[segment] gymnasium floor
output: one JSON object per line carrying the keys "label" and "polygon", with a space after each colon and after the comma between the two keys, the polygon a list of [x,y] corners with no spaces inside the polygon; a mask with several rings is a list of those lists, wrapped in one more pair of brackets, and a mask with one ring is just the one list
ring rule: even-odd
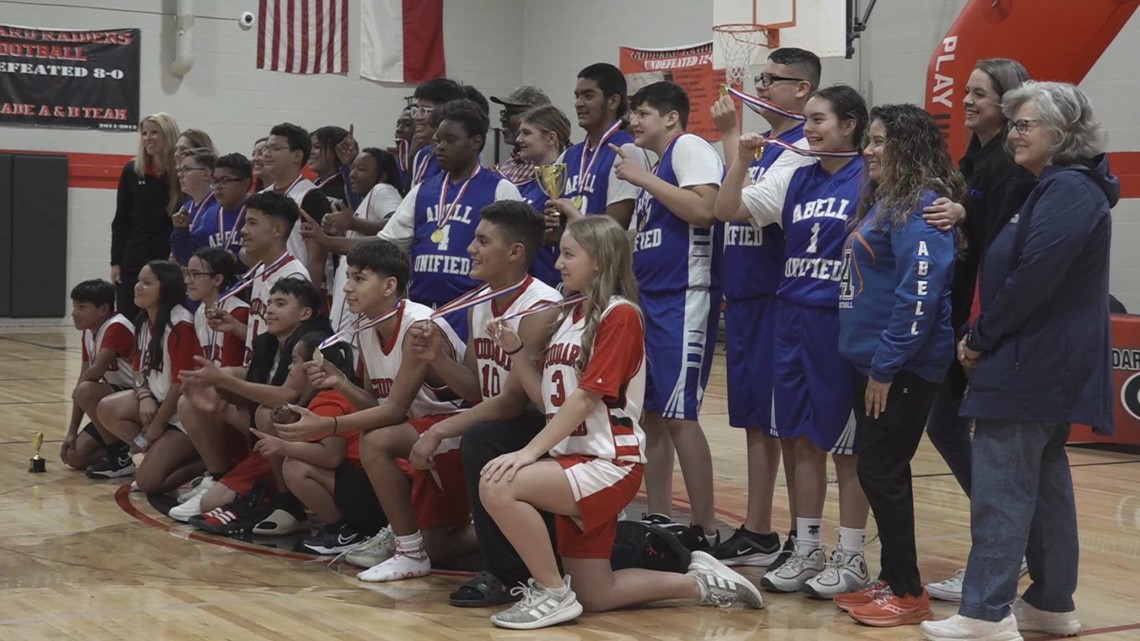
{"label": "gymnasium floor", "polygon": [[[541,639],[573,641],[592,639],[785,639],[792,640],[921,639],[916,627],[880,630],[857,625],[827,602],[811,601],[800,595],[765,594],[767,608],[759,612],[696,607],[654,608],[584,616],[575,624],[534,632],[504,631],[490,626],[487,610],[461,610],[445,605],[447,592],[465,579],[463,575],[438,574],[426,579],[365,586],[355,580],[349,568],[330,568],[312,557],[197,534],[158,515],[140,494],[129,495],[118,481],[95,482],[63,469],[57,454],[70,409],[69,395],[80,364],[79,336],[71,329],[0,329],[0,640],[226,640]],[[1140,456],[1070,448],[1081,526],[1081,584],[1076,603],[1088,637],[1106,641],[1140,640],[1140,617],[1131,580],[1140,568]],[[915,463],[917,521],[922,572],[927,581],[946,577],[963,564],[969,545],[967,502],[930,444],[924,442]],[[743,436],[726,426],[722,361],[715,369],[702,418],[716,457],[717,505],[726,530],[740,521],[745,502]],[[46,475],[26,474],[35,431],[45,432]],[[836,488],[831,485],[825,517],[825,543],[834,542],[837,515]],[[786,499],[780,488],[775,509],[777,529],[787,530]],[[951,604],[936,604],[936,615],[945,617],[956,611]],[[877,565],[878,545],[872,541],[867,552],[872,568]],[[674,488],[684,493],[679,474]],[[758,582],[760,573],[746,570]]]}

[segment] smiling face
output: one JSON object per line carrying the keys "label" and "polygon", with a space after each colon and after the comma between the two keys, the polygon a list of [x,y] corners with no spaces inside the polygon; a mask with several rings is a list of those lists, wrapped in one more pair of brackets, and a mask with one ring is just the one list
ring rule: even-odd
{"label": "smiling face", "polygon": [[397,141],[404,141],[411,142],[415,136],[416,130],[416,125],[415,121],[412,117],[410,107],[402,111],[397,121],[394,136]]}
{"label": "smiling face", "polygon": [[421,98],[415,98],[413,104],[409,109],[409,113],[412,119],[414,127],[414,142],[420,145],[426,145],[431,143],[434,132],[430,124],[430,115],[437,106],[434,102]]}
{"label": "smiling face", "polygon": [[251,162],[253,177],[258,178],[265,179],[264,170],[264,158],[266,151],[267,141],[259,141],[254,146],[251,153]]}
{"label": "smiling face", "polygon": [[569,230],[562,235],[560,243],[561,252],[555,266],[562,276],[563,285],[566,290],[576,292],[587,292],[598,270],[598,266],[596,260],[584,250]]}
{"label": "smiling face", "polygon": [[361,197],[369,193],[380,180],[378,163],[372,155],[362,152],[352,163],[349,176],[350,189],[354,195]]}
{"label": "smiling face", "polygon": [[276,256],[267,256],[279,242],[284,242],[285,236],[283,232],[284,224],[279,220],[257,209],[247,208],[242,233],[243,243],[247,252],[256,260],[273,260]]}
{"label": "smiling face", "polygon": [[350,265],[347,269],[347,279],[343,289],[345,296],[345,302],[350,311],[355,314],[364,314],[370,317],[376,317],[384,313],[389,306],[388,302],[395,299],[398,285],[396,278],[377,273],[369,269],[363,269]]}
{"label": "smiling face", "polygon": [[993,135],[1000,132],[1004,122],[1000,104],[1002,96],[998,92],[992,79],[986,72],[976,68],[970,75],[966,85],[966,94],[963,100],[963,105],[965,113],[965,126],[973,132],[980,135]]}
{"label": "smiling face", "polygon": [[134,302],[137,307],[148,312],[152,312],[158,308],[161,298],[160,282],[149,266],[144,266],[140,272],[139,277],[134,289]]}
{"label": "smiling face", "polygon": [[203,301],[217,296],[220,278],[216,277],[209,265],[197,256],[191,256],[184,271],[188,299],[195,301]]}
{"label": "smiling face", "polygon": [[867,175],[870,180],[877,183],[882,180],[886,143],[886,128],[881,120],[875,119],[868,128],[867,141],[863,151]]}
{"label": "smiling face", "polygon": [[165,143],[161,127],[154,120],[144,120],[141,126],[140,135],[142,140],[144,152],[149,156],[153,157],[162,154],[165,148]]}
{"label": "smiling face", "polygon": [[643,148],[657,151],[667,142],[678,123],[678,115],[674,110],[663,114],[645,101],[631,111],[629,131],[634,135],[636,145]]}
{"label": "smiling face", "polygon": [[498,282],[509,276],[511,258],[526,254],[522,243],[508,241],[501,227],[487,220],[481,220],[475,231],[475,236],[466,251],[471,258],[472,267],[469,275],[473,280]]}
{"label": "smiling face", "polygon": [[615,118],[612,107],[596,81],[586,78],[578,78],[576,84],[574,92],[575,100],[574,104],[578,125],[588,131],[608,126]]}
{"label": "smiling face", "polygon": [[324,149],[321,142],[316,135],[311,135],[311,144],[312,146],[308,163],[308,167],[319,176],[323,176],[334,169],[332,153],[328,150]]}
{"label": "smiling face", "polygon": [[312,317],[312,310],[302,304],[296,296],[278,292],[271,295],[267,304],[264,316],[268,332],[280,339],[284,339],[291,335],[296,328],[304,321]]}
{"label": "smiling face", "polygon": [[816,96],[809,100],[805,109],[805,116],[804,135],[812,150],[823,151],[844,151],[849,150],[856,144],[851,139],[856,124],[854,119],[842,120],[834,113],[832,103],[824,97]]}
{"label": "smiling face", "polygon": [[525,121],[520,123],[518,134],[515,140],[521,158],[536,163],[544,163],[549,156],[558,151],[557,136],[554,132],[544,133],[534,125]]}
{"label": "smiling face", "polygon": [[1013,151],[1015,162],[1037,176],[1052,162],[1052,145],[1056,142],[1054,134],[1044,126],[1040,119],[1037,100],[1028,100],[1019,107],[1011,119],[1008,140]]}
{"label": "smiling face", "polygon": [[299,149],[295,150],[290,150],[288,139],[284,136],[270,135],[267,141],[263,157],[263,165],[266,175],[276,180],[282,180],[295,173],[301,166],[301,160],[303,156],[303,151]]}
{"label": "smiling face", "polygon": [[[768,59],[765,64],[761,73],[757,76],[754,87],[758,97],[789,111],[798,111],[803,97],[800,93],[802,80],[784,64],[775,63]],[[781,118],[777,114],[764,109],[760,114],[765,118]],[[804,84],[805,92],[809,85]]]}
{"label": "smiling face", "polygon": [[[96,305],[92,303],[72,300],[72,310],[70,315],[75,329],[80,331],[89,330],[95,331],[110,315],[110,309],[105,305]],[[95,355],[91,355],[93,359]]]}

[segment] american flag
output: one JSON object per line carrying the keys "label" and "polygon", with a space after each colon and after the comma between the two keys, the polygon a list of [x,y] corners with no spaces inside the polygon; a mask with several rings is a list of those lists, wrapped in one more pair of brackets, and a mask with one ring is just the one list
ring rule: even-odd
{"label": "american flag", "polygon": [[348,0],[260,0],[258,29],[257,68],[290,73],[308,74],[327,73],[345,75],[348,68]]}

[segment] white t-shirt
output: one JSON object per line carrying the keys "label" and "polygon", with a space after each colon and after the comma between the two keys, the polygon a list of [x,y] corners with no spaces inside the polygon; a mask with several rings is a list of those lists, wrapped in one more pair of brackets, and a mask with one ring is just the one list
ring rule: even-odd
{"label": "white t-shirt", "polygon": [[[786,151],[769,170],[754,184],[746,186],[742,191],[741,200],[750,215],[751,222],[758,228],[774,223],[782,226],[782,215],[789,185],[794,174],[801,168],[819,162],[816,158],[802,156]],[[799,158],[806,158],[807,162],[789,163],[778,167],[787,155]]]}

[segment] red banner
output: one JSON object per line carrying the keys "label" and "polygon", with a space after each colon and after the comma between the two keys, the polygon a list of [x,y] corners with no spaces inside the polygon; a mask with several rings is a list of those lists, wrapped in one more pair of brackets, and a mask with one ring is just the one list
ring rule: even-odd
{"label": "red banner", "polygon": [[621,47],[619,68],[625,74],[630,95],[646,85],[661,81],[670,81],[680,86],[687,92],[691,107],[686,131],[698,135],[711,142],[719,141],[721,137],[713,122],[709,111],[712,104],[719,96],[719,91],[725,80],[723,71],[717,71],[712,68],[712,41],[705,43],[681,48],[659,49],[644,49]]}

